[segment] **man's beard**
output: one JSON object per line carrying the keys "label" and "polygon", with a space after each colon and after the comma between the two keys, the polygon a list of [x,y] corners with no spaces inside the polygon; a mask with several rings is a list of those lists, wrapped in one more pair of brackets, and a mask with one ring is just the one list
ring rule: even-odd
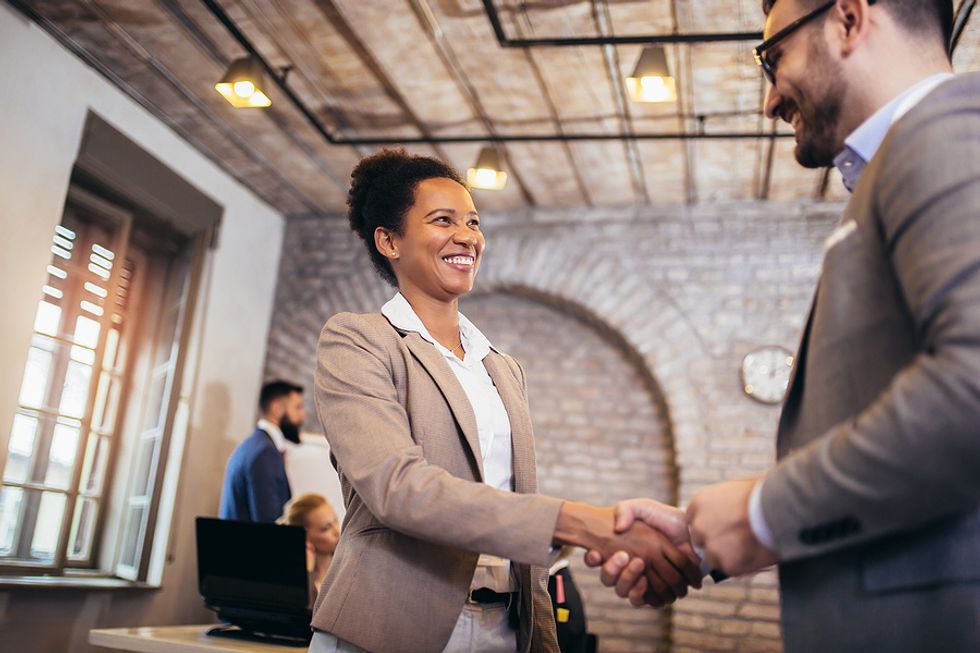
{"label": "man's beard", "polygon": [[279,426],[283,435],[286,440],[295,444],[300,444],[300,428],[303,424],[294,424],[289,419],[284,416]]}
{"label": "man's beard", "polygon": [[808,95],[813,99],[806,108],[796,105],[795,110],[799,112],[801,124],[794,153],[797,161],[806,168],[830,167],[843,145],[838,142],[838,134],[847,86],[840,65],[831,62],[822,39],[816,37],[811,40],[809,55],[811,60],[818,63],[811,79]]}

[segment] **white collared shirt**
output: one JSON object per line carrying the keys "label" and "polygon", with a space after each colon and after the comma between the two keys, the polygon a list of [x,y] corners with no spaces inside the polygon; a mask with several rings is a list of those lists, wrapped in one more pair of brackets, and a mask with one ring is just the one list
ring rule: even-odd
{"label": "white collared shirt", "polygon": [[276,425],[264,419],[258,419],[257,428],[262,430],[267,433],[280,453],[286,453],[287,447],[296,446],[287,440],[286,440],[280,428]]}
{"label": "white collared shirt", "polygon": [[[483,360],[491,350],[491,343],[464,315],[459,314],[460,337],[465,354],[461,360],[432,337],[406,298],[399,292],[381,308],[381,313],[398,329],[417,333],[434,347],[446,360],[469,400],[476,420],[483,470],[484,483],[500,490],[513,491],[511,430],[509,418],[498,391],[484,365]],[[475,589],[486,587],[499,592],[513,591],[514,587],[510,572],[510,561],[499,557],[481,554],[471,587]]]}

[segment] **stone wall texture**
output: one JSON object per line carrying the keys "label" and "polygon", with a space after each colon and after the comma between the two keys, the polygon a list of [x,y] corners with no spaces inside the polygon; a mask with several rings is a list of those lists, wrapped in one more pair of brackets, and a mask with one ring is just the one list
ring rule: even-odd
{"label": "stone wall texture", "polygon": [[[841,205],[804,202],[759,202],[673,208],[585,209],[556,212],[523,212],[482,216],[488,244],[475,293],[462,301],[462,309],[498,347],[520,359],[528,375],[532,418],[535,426],[541,492],[604,505],[636,495],[683,504],[705,484],[760,473],[772,463],[778,407],[760,404],[743,394],[738,370],[744,355],[758,346],[776,344],[795,350],[819,271],[823,242],[839,216]],[[666,611],[634,610],[605,589],[575,555],[572,565],[601,652],[671,651],[675,653],[781,651],[778,588],[773,571],[705,587]],[[341,219],[295,218],[288,223],[266,365],[266,378],[287,378],[311,388],[316,339],[324,321],[337,311],[376,311],[394,292],[372,271],[363,245]],[[308,430],[320,429],[311,416]]]}

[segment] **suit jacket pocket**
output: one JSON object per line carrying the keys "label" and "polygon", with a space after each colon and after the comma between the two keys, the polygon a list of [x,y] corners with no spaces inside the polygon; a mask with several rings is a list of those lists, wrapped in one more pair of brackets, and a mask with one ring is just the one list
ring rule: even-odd
{"label": "suit jacket pocket", "polygon": [[913,590],[954,583],[980,582],[980,507],[971,512],[939,520],[917,530],[899,534],[868,546],[862,554],[861,573],[862,588],[867,592],[878,593]]}

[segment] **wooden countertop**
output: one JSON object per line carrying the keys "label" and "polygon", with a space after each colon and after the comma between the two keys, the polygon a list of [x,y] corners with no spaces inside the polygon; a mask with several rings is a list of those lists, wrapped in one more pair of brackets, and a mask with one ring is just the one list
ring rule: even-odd
{"label": "wooden countertop", "polygon": [[206,632],[216,625],[200,625],[103,629],[92,629],[89,634],[89,642],[96,646],[140,653],[303,653],[307,648],[218,637],[207,636]]}

